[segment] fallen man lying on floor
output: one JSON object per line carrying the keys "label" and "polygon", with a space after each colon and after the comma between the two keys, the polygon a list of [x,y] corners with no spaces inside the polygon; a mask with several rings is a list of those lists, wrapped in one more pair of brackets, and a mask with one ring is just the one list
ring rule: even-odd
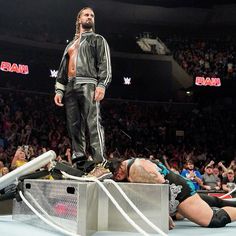
{"label": "fallen man lying on floor", "polygon": [[140,159],[132,159],[121,161],[114,161],[111,166],[111,170],[114,176],[114,180],[119,181],[124,181],[126,180],[130,182],[137,183],[169,184],[170,188],[169,207],[171,217],[178,211],[182,216],[197,224],[201,226],[213,228],[223,227],[227,224],[231,222],[236,220],[236,208],[229,206],[225,206],[221,208],[217,209],[212,209],[199,195],[195,190],[192,182],[177,174],[167,169],[163,164],[145,159]]}

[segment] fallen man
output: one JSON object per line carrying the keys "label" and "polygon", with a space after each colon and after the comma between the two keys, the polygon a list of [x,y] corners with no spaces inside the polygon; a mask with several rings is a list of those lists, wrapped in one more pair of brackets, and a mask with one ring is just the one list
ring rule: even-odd
{"label": "fallen man", "polygon": [[182,216],[199,225],[205,227],[215,228],[222,227],[231,222],[236,220],[236,208],[229,206],[225,206],[218,209],[212,209],[199,195],[195,190],[192,182],[177,174],[167,169],[163,164],[145,159],[128,159],[130,160],[118,161],[114,161],[112,164],[111,170],[114,176],[114,180],[119,181],[127,181],[135,183],[169,184],[170,188],[170,193],[169,208],[171,217],[178,211]]}

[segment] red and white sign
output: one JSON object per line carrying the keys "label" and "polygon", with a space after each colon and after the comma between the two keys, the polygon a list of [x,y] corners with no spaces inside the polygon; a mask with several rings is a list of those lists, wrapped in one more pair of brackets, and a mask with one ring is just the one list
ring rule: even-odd
{"label": "red and white sign", "polygon": [[201,76],[197,77],[196,76],[195,85],[200,86],[208,86],[219,87],[221,86],[221,82],[220,78],[216,78],[212,77],[213,78],[208,77],[204,78],[206,77],[199,77]]}
{"label": "red and white sign", "polygon": [[0,70],[7,72],[10,72],[22,74],[29,74],[29,69],[28,65],[25,65],[13,63],[11,64],[10,62],[2,61],[0,65]]}

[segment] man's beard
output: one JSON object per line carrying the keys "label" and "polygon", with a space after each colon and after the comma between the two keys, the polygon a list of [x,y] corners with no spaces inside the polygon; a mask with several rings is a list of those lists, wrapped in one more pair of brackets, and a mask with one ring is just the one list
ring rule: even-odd
{"label": "man's beard", "polygon": [[82,28],[86,30],[88,30],[92,29],[94,25],[92,21],[87,22],[83,23],[82,24]]}

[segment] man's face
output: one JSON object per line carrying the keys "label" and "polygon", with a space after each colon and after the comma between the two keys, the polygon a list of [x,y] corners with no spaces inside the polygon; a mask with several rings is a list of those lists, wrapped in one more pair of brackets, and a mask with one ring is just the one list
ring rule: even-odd
{"label": "man's face", "polygon": [[194,164],[192,163],[187,163],[187,169],[189,170],[193,170],[194,168]]}
{"label": "man's face", "polygon": [[219,169],[218,168],[214,168],[213,170],[213,174],[217,176],[219,175]]}
{"label": "man's face", "polygon": [[88,9],[83,10],[81,14],[79,19],[79,23],[80,23],[83,29],[88,30],[92,29],[94,25],[94,20],[95,16],[93,11],[92,10],[88,8]]}
{"label": "man's face", "polygon": [[227,176],[229,180],[233,180],[234,178],[234,172],[233,171],[229,171],[228,173],[227,171]]}
{"label": "man's face", "polygon": [[5,175],[9,173],[9,171],[7,167],[3,167],[2,170],[2,175]]}
{"label": "man's face", "polygon": [[125,163],[121,163],[120,167],[118,169],[114,174],[114,179],[118,181],[121,181],[125,179],[126,177],[126,168],[124,164]]}
{"label": "man's face", "polygon": [[207,167],[205,170],[208,175],[214,174],[213,173],[213,168],[211,167]]}

